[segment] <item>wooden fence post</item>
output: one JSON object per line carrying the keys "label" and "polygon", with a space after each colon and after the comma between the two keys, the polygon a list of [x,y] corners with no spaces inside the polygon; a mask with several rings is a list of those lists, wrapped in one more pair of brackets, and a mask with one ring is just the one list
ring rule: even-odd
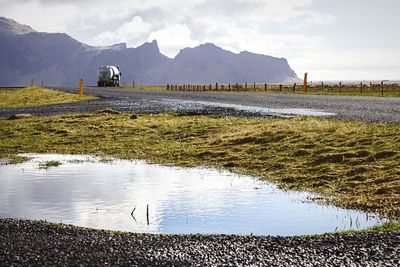
{"label": "wooden fence post", "polygon": [[308,91],[308,84],[307,79],[308,73],[305,73],[304,76],[303,87],[303,91],[306,92]]}
{"label": "wooden fence post", "polygon": [[267,84],[265,82],[264,87],[265,91],[267,91]]}
{"label": "wooden fence post", "polygon": [[83,89],[84,81],[82,77],[79,82],[79,96],[82,97],[83,95]]}
{"label": "wooden fence post", "polygon": [[245,91],[247,91],[247,82],[245,82]]}
{"label": "wooden fence post", "polygon": [[282,84],[279,85],[279,89],[282,93]]}
{"label": "wooden fence post", "polygon": [[342,82],[339,82],[339,84],[340,94],[342,91]]}
{"label": "wooden fence post", "polygon": [[360,92],[362,95],[363,91],[363,82],[361,82],[360,85]]}
{"label": "wooden fence post", "polygon": [[296,88],[296,83],[294,83],[293,88],[293,92],[295,92]]}
{"label": "wooden fence post", "polygon": [[135,86],[135,81],[132,81],[132,87],[134,90]]}
{"label": "wooden fence post", "polygon": [[384,93],[384,83],[385,82],[381,81],[381,93],[382,97]]}
{"label": "wooden fence post", "polygon": [[324,84],[325,83],[321,82],[321,91],[325,90],[324,89]]}

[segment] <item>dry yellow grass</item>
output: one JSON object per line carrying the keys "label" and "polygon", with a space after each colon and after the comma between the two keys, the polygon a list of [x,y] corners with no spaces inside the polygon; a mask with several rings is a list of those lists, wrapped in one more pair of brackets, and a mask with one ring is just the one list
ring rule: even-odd
{"label": "dry yellow grass", "polygon": [[75,102],[97,99],[96,97],[87,96],[79,97],[79,95],[57,91],[40,87],[29,87],[31,88],[17,89],[0,90],[0,108],[5,108],[28,107],[46,105],[53,104],[57,104]]}

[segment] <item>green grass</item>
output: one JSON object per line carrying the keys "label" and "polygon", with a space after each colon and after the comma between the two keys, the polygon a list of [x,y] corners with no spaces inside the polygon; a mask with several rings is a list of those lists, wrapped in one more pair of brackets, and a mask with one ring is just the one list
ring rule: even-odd
{"label": "green grass", "polygon": [[87,96],[79,97],[79,95],[57,91],[40,87],[29,87],[31,88],[19,89],[0,90],[0,108],[7,108],[28,107],[45,105],[66,103],[97,99],[96,97]]}
{"label": "green grass", "polygon": [[396,232],[400,231],[400,223],[394,222],[386,222],[381,225],[373,226],[363,230],[347,231],[342,231],[337,233],[344,234],[351,234],[361,232],[369,233],[384,232]]}
{"label": "green grass", "polygon": [[359,230],[350,230],[334,232],[330,232],[321,234],[309,235],[304,235],[301,237],[310,238],[319,238],[329,236],[333,234],[346,235],[350,235],[364,233],[373,233],[394,232],[400,232],[400,223],[398,222],[390,221],[384,223],[380,225],[373,226],[365,229]]}
{"label": "green grass", "polygon": [[25,162],[29,160],[30,159],[29,157],[13,154],[14,155],[10,155],[8,158],[9,161],[7,161],[11,164],[17,164]]}
{"label": "green grass", "polygon": [[39,165],[39,169],[46,169],[46,170],[52,167],[57,167],[61,165],[62,163],[58,161],[47,161],[45,162],[41,162]]}
{"label": "green grass", "polygon": [[[378,90],[369,90],[367,91],[365,90],[361,93],[359,89],[346,89],[346,88],[341,91],[337,90],[319,90],[313,89],[306,92],[301,91],[297,91],[293,92],[296,94],[311,95],[333,95],[354,96],[367,96],[382,97],[380,96],[389,97],[400,97],[400,89],[396,90],[390,90],[386,89],[383,94]],[[288,94],[294,93],[290,91],[285,91],[281,92],[277,91],[273,91],[276,92]]]}
{"label": "green grass", "polygon": [[400,124],[372,124],[361,122],[304,117],[288,119],[252,119],[198,116],[187,116],[175,114],[139,115],[137,119],[131,119],[131,114],[115,114],[99,113],[48,117],[35,117],[12,121],[0,121],[0,157],[8,158],[19,153],[54,153],[85,154],[126,159],[143,159],[159,164],[186,166],[208,166],[256,176],[277,183],[281,188],[317,192],[322,194],[322,200],[343,207],[360,209],[400,219]]}

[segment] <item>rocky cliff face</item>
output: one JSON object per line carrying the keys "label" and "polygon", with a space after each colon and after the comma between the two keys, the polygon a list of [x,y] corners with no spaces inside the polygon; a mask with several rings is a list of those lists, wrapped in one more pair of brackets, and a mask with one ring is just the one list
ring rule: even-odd
{"label": "rocky cliff face", "polygon": [[45,80],[46,84],[57,85],[75,85],[80,77],[85,77],[85,84],[97,84],[97,68],[101,65],[114,65],[119,66],[122,72],[122,83],[130,84],[133,79],[139,84],[194,83],[219,83],[270,82],[276,83],[298,80],[296,74],[290,67],[286,59],[244,52],[237,54],[225,50],[209,43],[193,48],[182,49],[178,55],[172,59],[161,54],[156,41],[144,44],[135,48],[127,48],[125,44],[118,44],[107,47],[93,47],[82,43],[63,33],[47,33],[37,32],[27,25],[22,25],[10,19],[0,18],[0,70],[2,74],[0,78],[0,86],[25,85],[33,78],[38,81]]}

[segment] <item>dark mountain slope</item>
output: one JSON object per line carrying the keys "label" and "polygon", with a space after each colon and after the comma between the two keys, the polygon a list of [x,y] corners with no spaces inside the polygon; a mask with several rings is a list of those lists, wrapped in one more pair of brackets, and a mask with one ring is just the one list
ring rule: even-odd
{"label": "dark mountain slope", "polygon": [[0,70],[2,74],[0,81],[0,86],[27,85],[32,78],[38,81],[45,80],[46,84],[59,85],[76,85],[80,77],[84,77],[86,85],[97,83],[97,68],[101,65],[115,65],[120,67],[122,72],[122,83],[130,84],[133,79],[139,84],[193,83],[236,82],[282,82],[298,80],[297,76],[287,63],[286,59],[244,52],[237,54],[225,50],[209,43],[193,48],[184,48],[173,60],[161,54],[156,41],[144,44],[135,48],[127,48],[125,44],[118,44],[107,47],[93,47],[80,42],[63,33],[49,33],[37,32],[27,25],[22,25],[12,20],[0,17]]}

